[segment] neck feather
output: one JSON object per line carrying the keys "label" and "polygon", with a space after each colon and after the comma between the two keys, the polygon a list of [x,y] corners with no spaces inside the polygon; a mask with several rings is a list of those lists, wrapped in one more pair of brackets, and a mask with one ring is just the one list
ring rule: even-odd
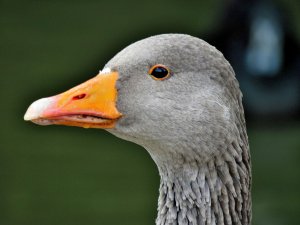
{"label": "neck feather", "polygon": [[248,147],[233,143],[226,150],[224,154],[212,158],[206,162],[190,161],[185,161],[181,167],[174,168],[174,166],[158,164],[161,179],[159,200],[158,205],[158,214],[156,222],[157,225],[174,224],[183,225],[192,224],[190,225],[206,224],[204,225],[223,224],[246,225],[250,224],[251,218],[251,204],[250,187],[251,183],[250,172],[250,161]]}

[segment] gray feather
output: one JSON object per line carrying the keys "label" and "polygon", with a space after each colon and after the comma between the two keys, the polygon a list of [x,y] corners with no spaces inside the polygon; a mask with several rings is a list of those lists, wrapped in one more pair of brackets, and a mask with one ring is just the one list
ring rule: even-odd
{"label": "gray feather", "polygon": [[[145,147],[157,165],[161,178],[160,191],[158,205],[157,225],[169,224],[190,225],[202,224],[206,225],[221,224],[249,225],[251,221],[251,174],[250,155],[242,102],[242,96],[233,69],[219,51],[202,40],[188,35],[176,34],[166,34],[151,37],[135,43],[126,48],[119,53],[105,66],[120,72],[117,87],[119,95],[117,107],[124,117],[119,120],[115,128],[108,131],[117,136],[136,143]],[[172,74],[169,79],[162,81],[153,80],[148,74],[148,70],[155,64],[163,64],[171,69]]]}

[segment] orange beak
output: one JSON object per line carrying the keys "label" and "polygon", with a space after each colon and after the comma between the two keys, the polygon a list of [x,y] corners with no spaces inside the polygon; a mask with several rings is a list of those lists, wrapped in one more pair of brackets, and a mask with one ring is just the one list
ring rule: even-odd
{"label": "orange beak", "polygon": [[116,82],[118,78],[118,72],[110,72],[108,73],[98,74],[97,76],[61,94],[51,97],[40,99],[32,103],[25,114],[24,119],[28,121],[28,120],[41,125],[48,125],[55,124],[60,125],[75,126],[87,128],[114,128],[116,120],[123,115],[116,108],[117,93],[116,86]]}

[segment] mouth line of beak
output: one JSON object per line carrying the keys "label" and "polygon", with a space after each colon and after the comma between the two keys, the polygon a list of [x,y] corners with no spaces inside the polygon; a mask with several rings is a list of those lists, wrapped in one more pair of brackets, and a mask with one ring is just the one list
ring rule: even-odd
{"label": "mouth line of beak", "polygon": [[117,119],[108,118],[97,115],[85,114],[65,114],[67,115],[62,115],[50,117],[33,119],[32,122],[33,122],[40,125],[63,124],[70,123],[76,126],[85,126],[83,125],[90,126],[100,126],[107,125],[107,126],[115,122]]}

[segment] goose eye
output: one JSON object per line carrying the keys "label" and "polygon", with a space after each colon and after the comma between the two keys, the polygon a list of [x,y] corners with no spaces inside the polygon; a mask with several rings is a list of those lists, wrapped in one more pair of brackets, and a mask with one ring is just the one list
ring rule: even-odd
{"label": "goose eye", "polygon": [[163,80],[169,77],[170,76],[170,72],[168,68],[166,66],[162,65],[158,64],[160,65],[156,65],[152,67],[149,71],[149,75],[150,75],[156,80]]}

